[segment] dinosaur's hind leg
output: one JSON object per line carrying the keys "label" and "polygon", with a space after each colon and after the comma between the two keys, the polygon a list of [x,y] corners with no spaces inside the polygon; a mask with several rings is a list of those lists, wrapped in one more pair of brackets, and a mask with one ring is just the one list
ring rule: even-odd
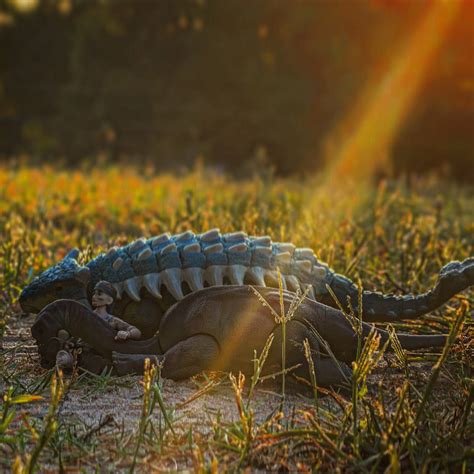
{"label": "dinosaur's hind leg", "polygon": [[[363,312],[363,320],[370,322],[394,322],[406,319],[413,319],[437,308],[446,302],[456,294],[473,285],[474,285],[474,258],[470,258],[460,262],[452,262],[444,266],[440,272],[439,277],[434,287],[427,292],[416,296],[412,295],[398,296],[384,295],[379,293],[364,291],[362,296]],[[358,311],[358,289],[352,281],[341,275],[335,275],[331,284],[332,290],[341,304],[346,308],[348,296],[353,309]],[[331,306],[337,306],[330,294],[318,298],[322,302]]]}

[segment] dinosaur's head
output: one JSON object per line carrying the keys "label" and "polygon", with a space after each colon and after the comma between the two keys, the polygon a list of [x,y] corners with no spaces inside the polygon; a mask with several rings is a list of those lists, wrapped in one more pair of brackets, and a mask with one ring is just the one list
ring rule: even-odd
{"label": "dinosaur's head", "polygon": [[74,249],[66,255],[63,260],[48,269],[32,280],[30,284],[23,289],[19,299],[20,304],[23,311],[29,313],[36,313],[40,311],[48,304],[58,299],[73,299],[78,300],[87,298],[87,286],[90,279],[90,272],[87,267],[79,265],[76,259],[79,253],[78,249]]}

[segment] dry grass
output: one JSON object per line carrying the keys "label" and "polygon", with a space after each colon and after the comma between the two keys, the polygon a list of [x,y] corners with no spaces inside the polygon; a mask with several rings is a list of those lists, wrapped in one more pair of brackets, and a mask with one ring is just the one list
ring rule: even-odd
{"label": "dry grass", "polygon": [[440,267],[452,258],[460,260],[474,254],[474,200],[472,190],[433,180],[418,181],[409,188],[401,181],[388,181],[376,187],[344,186],[329,190],[317,177],[305,181],[275,180],[265,176],[239,182],[199,168],[181,177],[155,175],[151,170],[124,169],[87,170],[68,173],[46,168],[0,168],[0,316],[1,320],[0,387],[4,395],[0,412],[0,469],[21,472],[56,470],[116,471],[188,469],[213,471],[239,468],[374,472],[425,471],[472,471],[474,424],[472,409],[474,394],[472,375],[472,288],[420,321],[401,324],[395,328],[419,332],[451,332],[451,338],[443,353],[410,353],[400,349],[394,336],[395,354],[384,354],[375,336],[361,344],[348,398],[317,388],[317,372],[308,387],[307,398],[291,392],[290,388],[261,381],[260,374],[266,351],[256,355],[254,376],[248,380],[237,374],[206,374],[180,384],[161,379],[158,371],[150,369],[145,378],[98,376],[79,373],[63,378],[40,369],[28,329],[32,318],[19,319],[18,293],[31,276],[59,260],[73,245],[83,249],[86,260],[109,246],[141,236],[192,229],[198,232],[217,226],[223,231],[242,229],[251,234],[269,234],[276,240],[290,240],[297,245],[312,247],[323,261],[354,279],[360,277],[366,287],[389,292],[420,292],[432,284]]}

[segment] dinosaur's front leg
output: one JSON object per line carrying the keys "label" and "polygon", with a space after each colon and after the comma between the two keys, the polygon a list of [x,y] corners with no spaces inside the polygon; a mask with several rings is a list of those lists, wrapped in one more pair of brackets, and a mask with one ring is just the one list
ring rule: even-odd
{"label": "dinosaur's front leg", "polygon": [[[460,262],[452,262],[446,265],[441,269],[438,280],[433,288],[427,292],[419,295],[389,296],[364,290],[362,297],[363,311],[363,320],[370,322],[394,322],[406,319],[416,318],[439,307],[455,295],[474,284],[474,258],[470,258]],[[358,311],[358,290],[355,284],[344,276],[335,274],[330,286],[339,301],[346,308],[348,296],[354,310]],[[318,299],[322,302],[331,306],[336,305],[331,295],[327,294]]]}

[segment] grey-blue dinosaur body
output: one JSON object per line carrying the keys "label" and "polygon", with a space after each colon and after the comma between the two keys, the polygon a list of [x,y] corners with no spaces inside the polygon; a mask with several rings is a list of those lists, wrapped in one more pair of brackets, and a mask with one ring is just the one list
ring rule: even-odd
{"label": "grey-blue dinosaur body", "polygon": [[[350,279],[336,273],[324,263],[320,262],[312,250],[308,248],[296,248],[292,243],[274,243],[269,236],[250,237],[244,232],[221,234],[217,228],[198,235],[189,231],[173,236],[168,233],[148,239],[142,238],[122,247],[114,247],[80,267],[77,261],[79,251],[75,249],[56,265],[48,269],[32,281],[22,292],[20,300],[23,310],[27,312],[38,312],[49,303],[60,298],[70,298],[88,304],[92,287],[100,280],[106,280],[112,283],[117,290],[119,298],[113,310],[115,314],[146,330],[144,335],[151,335],[159,325],[161,316],[174,302],[182,299],[184,295],[208,286],[252,284],[262,286],[278,286],[278,268],[281,272],[283,287],[291,291],[307,291],[309,297],[332,306],[337,305],[329,288],[344,306],[349,299],[356,312],[358,305],[358,289]],[[393,321],[417,317],[436,308],[460,291],[474,284],[474,258],[460,262],[451,262],[442,269],[435,287],[422,295],[389,296],[367,291],[362,294],[363,319],[367,321]]]}

